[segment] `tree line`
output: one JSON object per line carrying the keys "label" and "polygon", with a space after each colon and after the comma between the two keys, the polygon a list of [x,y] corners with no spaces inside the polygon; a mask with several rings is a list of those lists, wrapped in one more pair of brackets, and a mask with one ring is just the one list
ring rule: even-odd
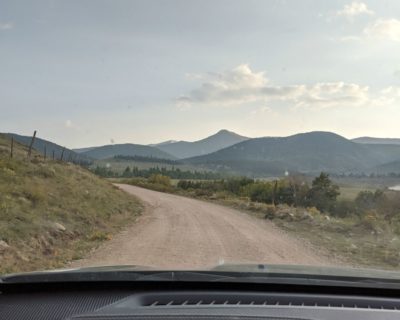
{"label": "tree line", "polygon": [[97,166],[92,170],[97,176],[112,178],[110,177],[119,178],[132,178],[139,177],[148,178],[154,175],[161,175],[166,176],[172,179],[185,179],[202,180],[219,179],[223,178],[223,175],[219,173],[210,171],[198,171],[182,170],[173,166],[170,168],[162,167],[158,167],[158,166],[146,169],[140,169],[136,166],[127,166],[124,171],[118,172],[106,167]]}
{"label": "tree line", "polygon": [[178,165],[182,163],[176,160],[175,160],[160,158],[156,158],[149,156],[140,156],[136,155],[132,156],[121,155],[117,155],[113,157],[116,160],[128,161],[147,162],[154,162],[167,164],[176,165]]}

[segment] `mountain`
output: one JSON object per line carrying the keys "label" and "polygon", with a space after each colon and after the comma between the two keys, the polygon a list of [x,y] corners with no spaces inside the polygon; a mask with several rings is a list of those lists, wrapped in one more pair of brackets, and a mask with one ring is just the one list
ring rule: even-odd
{"label": "mountain", "polygon": [[[63,159],[67,161],[71,160],[90,160],[87,156],[77,153],[72,150],[47,140],[36,137],[34,143],[32,147],[34,149],[38,152],[43,155],[44,154],[44,150],[46,147],[46,154],[48,158],[52,158],[54,150],[54,155],[55,159],[60,159],[62,153],[64,148]],[[30,145],[32,137],[30,136],[19,135],[14,133],[7,133],[6,135],[11,138],[13,136],[14,140],[26,146]]]}
{"label": "mountain", "polygon": [[93,149],[94,148],[96,147],[87,147],[85,148],[76,148],[72,149],[74,152],[81,153],[89,151]]}
{"label": "mountain", "polygon": [[270,137],[250,139],[207,155],[194,157],[185,160],[185,162],[213,169],[255,176],[262,176],[281,175],[286,171],[292,172],[313,173],[324,171],[334,173],[361,172],[375,166],[400,159],[400,146],[369,145],[359,144],[346,139],[336,134],[328,132],[309,132],[286,137]]}
{"label": "mountain", "polygon": [[367,144],[391,144],[400,145],[400,139],[398,138],[383,138],[365,137],[361,137],[353,139],[352,140],[353,142]]}
{"label": "mountain", "polygon": [[80,154],[96,159],[105,159],[113,157],[117,155],[128,156],[133,156],[152,157],[162,159],[168,159],[175,160],[175,157],[168,153],[158,149],[159,148],[144,145],[134,144],[115,144],[113,145],[105,145],[103,146],[90,148],[89,150],[81,153]]}
{"label": "mountain", "polygon": [[167,143],[163,143],[156,145],[157,148],[170,154],[180,159],[192,157],[202,155],[208,154],[227,147],[231,146],[235,144],[250,139],[227,130],[221,130],[215,134],[204,139],[192,142],[184,141],[173,142]]}
{"label": "mountain", "polygon": [[151,144],[148,146],[161,146],[174,143],[179,142],[180,141],[174,140],[166,140],[168,141],[164,141],[160,143],[155,144]]}
{"label": "mountain", "polygon": [[398,161],[394,161],[376,166],[367,171],[368,173],[383,174],[388,175],[386,174],[396,173],[400,173],[400,160],[396,160]]}
{"label": "mountain", "polygon": [[380,164],[394,161],[399,160],[400,160],[400,145],[392,144],[362,144],[362,147],[363,146],[378,156],[380,160]]}

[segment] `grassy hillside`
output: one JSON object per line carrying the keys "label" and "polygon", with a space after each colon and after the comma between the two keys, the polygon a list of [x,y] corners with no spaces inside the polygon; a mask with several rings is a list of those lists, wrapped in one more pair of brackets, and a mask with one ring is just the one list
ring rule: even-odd
{"label": "grassy hillside", "polygon": [[215,134],[204,139],[192,142],[182,141],[167,143],[166,142],[156,145],[159,149],[171,154],[180,159],[202,155],[208,154],[235,144],[250,139],[248,138],[226,130],[221,130]]}
{"label": "grassy hillside", "polygon": [[140,213],[142,207],[137,200],[131,196],[124,193],[106,181],[95,176],[88,171],[73,164],[56,161],[44,161],[36,152],[29,161],[26,156],[26,147],[16,143],[13,160],[9,157],[10,141],[5,135],[0,135],[0,273],[58,268],[64,266],[68,261],[80,258],[83,254],[103,241],[109,238],[129,222],[133,222]]}
{"label": "grassy hillside", "polygon": [[136,144],[116,144],[114,145],[108,145],[97,147],[91,148],[87,151],[79,153],[80,155],[84,155],[91,158],[98,159],[104,159],[111,158],[118,155],[129,156],[137,156],[150,157],[164,159],[176,159],[175,157],[155,147]]}
{"label": "grassy hillside", "polygon": [[358,172],[363,172],[374,166],[400,158],[400,147],[388,145],[366,145],[355,143],[333,133],[325,132],[312,132],[279,138],[261,138],[251,139],[207,155],[186,159],[186,163],[201,165],[209,168],[256,176],[281,175],[286,171],[308,173],[314,174],[323,171],[339,173]]}

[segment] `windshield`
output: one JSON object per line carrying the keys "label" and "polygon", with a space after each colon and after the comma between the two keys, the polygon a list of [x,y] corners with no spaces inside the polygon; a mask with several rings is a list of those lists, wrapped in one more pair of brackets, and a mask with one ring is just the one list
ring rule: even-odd
{"label": "windshield", "polygon": [[134,1],[22,1],[2,0],[0,9],[0,275],[32,271],[101,267],[114,266],[115,270],[126,270],[125,266],[136,266],[133,270],[222,270],[240,272],[273,270],[285,273],[345,274],[348,268],[369,278],[372,270],[388,271],[383,277],[399,279],[400,264],[400,1],[390,1],[296,1],[224,1],[142,0]]}

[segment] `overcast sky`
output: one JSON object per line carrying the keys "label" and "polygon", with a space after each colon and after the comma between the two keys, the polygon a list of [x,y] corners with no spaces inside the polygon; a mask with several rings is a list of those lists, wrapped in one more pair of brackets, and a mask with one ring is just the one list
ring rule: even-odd
{"label": "overcast sky", "polygon": [[400,1],[275,1],[204,1],[150,1],[88,1],[35,1],[1,0],[0,7],[0,131],[30,134],[36,129],[39,136],[70,147],[80,147],[116,143],[152,143],[170,139],[197,140],[222,129],[228,129],[247,136],[280,136],[315,130],[333,131],[349,138],[360,136],[400,137]]}

